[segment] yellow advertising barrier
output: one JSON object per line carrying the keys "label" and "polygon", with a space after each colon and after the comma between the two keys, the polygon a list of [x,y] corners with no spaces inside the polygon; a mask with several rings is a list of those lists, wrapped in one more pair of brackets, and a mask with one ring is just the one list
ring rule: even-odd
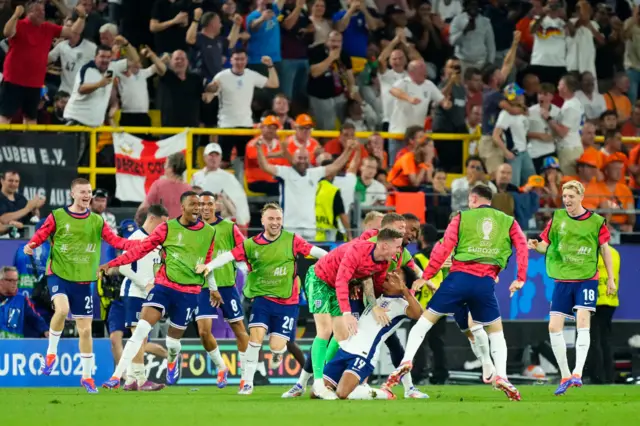
{"label": "yellow advertising barrier", "polygon": [[[95,128],[80,126],[48,125],[0,125],[0,133],[4,131],[17,131],[81,133],[89,133],[89,167],[78,167],[78,173],[88,175],[91,183],[95,188],[97,175],[116,175],[116,168],[97,167],[97,133],[122,133],[160,135],[173,135],[187,131],[187,143],[185,159],[187,168],[188,181],[193,173],[193,135],[236,135],[240,136],[255,135],[260,133],[259,129],[222,129],[200,128],[152,127],[111,127],[103,126]],[[429,137],[436,141],[463,141],[463,165],[468,157],[470,141],[479,139],[479,133],[471,134],[442,134],[430,133]],[[367,138],[376,133],[387,139],[403,139],[404,135],[385,132],[356,132],[355,137],[360,138]],[[325,131],[315,130],[310,134],[315,138],[336,138],[340,135],[338,131]],[[622,142],[629,143],[640,143],[640,137],[625,137]],[[280,130],[278,136],[287,136],[293,134],[293,130]],[[602,142],[603,138],[599,136],[595,141]],[[0,145],[2,143],[0,135]]]}

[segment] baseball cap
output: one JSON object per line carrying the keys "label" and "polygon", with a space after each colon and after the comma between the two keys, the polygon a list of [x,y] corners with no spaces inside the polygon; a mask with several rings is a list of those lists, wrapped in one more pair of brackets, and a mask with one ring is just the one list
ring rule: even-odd
{"label": "baseball cap", "polygon": [[545,179],[541,176],[537,175],[533,175],[528,178],[528,180],[527,184],[532,187],[537,188],[543,188],[545,184]]}
{"label": "baseball cap", "polygon": [[212,153],[217,153],[221,155],[222,155],[222,151],[220,145],[217,143],[211,143],[207,144],[204,150],[204,156],[208,155]]}
{"label": "baseball cap", "polygon": [[279,119],[274,115],[270,115],[263,117],[261,120],[261,124],[264,125],[274,125],[278,127],[282,127],[281,126]]}
{"label": "baseball cap", "polygon": [[108,198],[109,196],[108,192],[106,190],[102,189],[96,189],[93,193],[93,197],[91,198]]}
{"label": "baseball cap", "polygon": [[559,163],[559,159],[558,161],[557,157],[552,156],[544,157],[542,169],[550,169],[548,168],[558,169],[560,168]]}
{"label": "baseball cap", "polygon": [[296,117],[295,124],[298,126],[313,126],[313,119],[307,114],[301,114]]}
{"label": "baseball cap", "polygon": [[511,83],[504,88],[504,95],[507,99],[511,101],[516,99],[516,97],[524,94],[524,90],[518,85],[515,83]]}
{"label": "baseball cap", "polygon": [[598,166],[598,160],[595,155],[598,155],[591,152],[586,152],[581,155],[577,161],[578,164],[582,164],[597,168]]}
{"label": "baseball cap", "polygon": [[604,161],[603,168],[603,169],[609,165],[610,164],[616,162],[621,162],[626,165],[627,161],[627,159],[626,155],[621,152],[616,152],[606,157]]}

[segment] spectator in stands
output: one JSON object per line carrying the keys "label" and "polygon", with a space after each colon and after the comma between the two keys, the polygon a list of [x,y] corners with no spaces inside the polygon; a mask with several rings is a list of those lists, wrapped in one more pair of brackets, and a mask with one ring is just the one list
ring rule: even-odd
{"label": "spectator in stands", "polygon": [[555,136],[552,133],[546,120],[542,118],[541,111],[543,110],[548,111],[549,117],[556,119],[560,113],[560,109],[552,103],[555,91],[555,87],[549,83],[543,83],[538,96],[538,103],[528,108],[529,131],[528,129],[527,138],[529,143],[528,150],[533,162],[536,173],[541,173],[543,162],[548,156],[556,156]]}
{"label": "spectator in stands", "polygon": [[64,111],[71,95],[67,92],[58,90],[54,97],[53,101],[53,110],[51,116],[51,125],[64,125],[68,122],[64,117]]}
{"label": "spectator in stands", "polygon": [[474,106],[478,106],[482,107],[483,92],[483,88],[482,72],[477,68],[471,67],[466,69],[464,74],[466,93],[467,95],[466,104],[467,115]]}
{"label": "spectator in stands", "polygon": [[486,179],[486,170],[483,162],[480,157],[474,156],[469,156],[465,162],[466,172],[466,176],[454,180],[451,185],[451,207],[453,211],[460,211],[468,209],[468,195],[470,189],[479,184],[485,184],[489,186],[495,194],[497,191],[494,184]]}
{"label": "spectator in stands", "polygon": [[306,98],[306,88],[309,75],[308,46],[313,42],[315,29],[309,18],[304,0],[287,0],[282,10],[281,36],[282,46],[282,65],[281,70],[282,90],[289,99],[300,98]]}
{"label": "spectator in stands", "polygon": [[[49,326],[37,312],[32,302],[29,298],[18,292],[18,272],[16,268],[12,266],[3,266],[0,270],[0,318],[4,318],[0,325],[0,339],[31,337],[48,337],[49,330]],[[35,336],[29,336],[31,329]]]}
{"label": "spectator in stands", "polygon": [[422,2],[418,7],[412,20],[409,24],[411,32],[416,43],[416,48],[422,57],[428,59],[427,66],[428,74],[431,79],[435,79],[449,57],[453,55],[453,47],[449,45],[448,34],[449,27],[438,14],[433,12],[430,2]]}
{"label": "spectator in stands", "polygon": [[[461,67],[459,58],[453,57],[446,62],[443,80],[439,87],[444,96],[449,97],[452,104],[449,109],[445,109],[440,106],[436,106],[433,118],[432,132],[436,133],[446,133],[463,134],[467,133],[466,120],[466,91],[461,80]],[[451,172],[461,172],[462,145],[462,141],[436,141],[436,148],[439,154],[440,166]]]}
{"label": "spectator in stands", "polygon": [[614,130],[618,129],[618,114],[613,110],[607,110],[600,115],[598,134],[602,134],[607,131]]}
{"label": "spectator in stands", "polygon": [[371,13],[366,2],[358,0],[346,0],[348,8],[336,12],[333,16],[334,27],[344,35],[344,43],[343,47],[347,55],[351,57],[366,59],[366,55],[369,36],[369,32],[373,32],[383,27],[383,23]]}
{"label": "spectator in stands", "polygon": [[[279,80],[272,59],[267,56],[262,56],[262,62],[270,72],[268,78],[251,69],[247,69],[247,52],[237,47],[231,54],[231,68],[223,70],[214,77],[214,82],[217,83],[220,102],[218,118],[218,127],[223,128],[252,129],[253,125],[251,106],[255,88],[261,88],[265,87],[275,89],[279,87]],[[224,135],[219,138],[219,142],[222,149],[222,160],[225,165],[230,162],[232,149],[236,147],[236,154],[239,159],[244,158],[246,144],[250,140],[251,136]]]}
{"label": "spectator in stands", "polygon": [[[343,169],[352,153],[359,145],[358,141],[351,140],[346,149],[333,163],[325,167],[319,167],[309,168],[309,156],[306,150],[298,149],[293,158],[292,167],[282,166],[276,166],[269,164],[262,149],[258,149],[258,162],[262,170],[282,180],[280,203],[284,210],[284,226],[292,232],[299,233],[304,239],[313,240],[316,235],[315,208],[315,197],[318,186],[320,180],[328,175],[337,173]],[[262,146],[259,140],[256,145]]]}
{"label": "spectator in stands", "polygon": [[534,43],[530,61],[531,65],[529,71],[539,76],[541,82],[550,83],[555,86],[567,72],[566,65],[566,49],[567,27],[565,16],[566,12],[564,7],[560,0],[548,0],[542,14],[536,18],[531,27],[531,32],[534,36]]}
{"label": "spectator in stands", "polygon": [[[404,133],[411,126],[423,126],[432,102],[447,110],[451,108],[451,102],[430,80],[426,79],[426,66],[424,61],[411,61],[408,67],[408,76],[396,82],[390,92],[396,99],[390,119],[389,132],[394,133]],[[395,140],[389,140],[389,158],[395,159],[401,144]]]}
{"label": "spectator in stands", "polygon": [[599,147],[595,144],[596,130],[596,126],[590,122],[586,122],[583,126],[581,134],[581,141],[583,148],[583,155],[588,155],[596,158],[597,165],[596,166],[598,169],[598,180],[602,180],[600,175],[600,171],[602,167],[601,158],[599,151]]}
{"label": "spectator in stands", "polygon": [[[348,241],[352,239],[349,220],[348,211],[344,204],[341,189],[333,183],[335,175],[331,174],[327,174],[318,184],[315,201],[316,230],[316,235],[314,241],[326,241],[333,242],[341,240]],[[321,162],[321,167],[328,167],[334,160],[328,159]],[[343,234],[341,238],[337,238],[337,233],[338,229]]]}
{"label": "spectator in stands", "polygon": [[117,231],[117,224],[115,215],[112,213],[107,211],[108,195],[107,191],[97,188],[93,193],[92,200],[90,206],[91,211],[101,216],[103,219],[109,226],[112,230]]}
{"label": "spectator in stands", "polygon": [[189,26],[189,12],[184,3],[180,1],[172,0],[156,0],[153,7],[149,24],[149,30],[155,35],[154,40],[155,49],[161,56],[165,53],[171,54],[177,50],[185,51],[187,47],[186,40],[187,27]]}
{"label": "spectator in stands", "polygon": [[120,59],[120,46],[115,43],[115,37],[119,36],[118,27],[111,23],[106,23],[100,27],[99,32],[99,45],[109,46],[112,50],[114,60],[115,59]]}
{"label": "spectator in stands", "polygon": [[387,197],[387,191],[385,187],[375,179],[378,167],[378,163],[375,157],[366,157],[361,160],[360,172],[355,189],[356,195],[361,207],[368,207],[378,205],[384,205]]}
{"label": "spectator in stands", "polygon": [[607,130],[604,135],[604,145],[598,153],[600,158],[599,163],[604,167],[607,163],[608,157],[615,154],[621,154],[624,158],[624,165],[622,171],[620,183],[626,184],[626,174],[627,157],[622,150],[622,138],[621,133],[617,130]]}
{"label": "spectator in stands", "polygon": [[541,207],[549,207],[558,208],[562,207],[561,192],[562,194],[561,186],[561,182],[559,170],[560,169],[558,158],[551,156],[544,158],[542,166],[542,175],[545,181],[544,192],[541,198]]}
{"label": "spectator in stands", "polygon": [[[64,91],[69,93],[72,92],[76,75],[79,69],[94,58],[97,46],[92,42],[87,39],[82,38],[81,34],[74,33],[66,40],[60,40],[48,54],[48,63],[60,62],[60,78],[61,82],[58,90]],[[66,18],[64,26],[69,29],[73,26],[74,21]]]}
{"label": "spectator in stands", "polygon": [[640,136],[640,101],[636,101],[630,120],[629,120],[622,126],[621,130],[622,136],[627,137],[633,137]]}
{"label": "spectator in stands", "polygon": [[109,21],[116,25],[120,25],[121,18],[122,14],[122,0],[108,0],[108,11]]}
{"label": "spectator in stands", "polygon": [[413,152],[417,145],[425,140],[426,136],[422,126],[411,126],[406,129],[404,136],[404,142],[402,147],[396,154],[392,159],[394,163],[401,157],[405,154],[409,152]]}
{"label": "spectator in stands", "polygon": [[597,122],[600,118],[601,114],[608,110],[604,96],[597,91],[595,87],[595,77],[591,72],[587,71],[582,73],[581,72],[580,83],[581,90],[576,91],[575,95],[582,105],[585,113],[586,119],[590,121]]}
{"label": "spectator in stands", "polygon": [[[490,0],[483,8],[483,13],[490,21],[494,36],[495,54],[494,65],[501,66],[511,47],[517,22],[521,16],[519,4],[505,0]],[[515,74],[512,72],[508,79],[510,82],[514,80]]]}
{"label": "spectator in stands", "polygon": [[344,123],[352,124],[355,128],[355,132],[369,132],[375,130],[378,124],[377,116],[374,110],[367,104],[356,100],[350,100],[347,102],[346,113]]}
{"label": "spectator in stands", "polygon": [[601,45],[605,43],[605,38],[599,31],[598,24],[591,20],[592,16],[592,10],[591,6],[587,0],[578,0],[576,7],[576,17],[570,18],[567,22],[568,36],[566,40],[567,49],[566,60],[567,71],[582,73],[587,71],[596,74],[595,60],[596,54],[596,45]]}
{"label": "spectator in stands", "polygon": [[625,49],[625,59],[624,63],[630,82],[630,86],[628,94],[631,103],[635,104],[638,98],[640,87],[640,7],[637,3],[633,10],[633,16],[624,22],[624,39],[626,40]]}
{"label": "spectator in stands", "polygon": [[464,7],[464,12],[454,17],[451,22],[449,40],[450,44],[455,47],[455,56],[460,59],[462,71],[463,72],[470,67],[481,69],[487,64],[491,64],[495,61],[496,55],[496,49],[494,36],[494,32],[489,19],[479,14],[479,0],[466,0]]}
{"label": "spectator in stands", "polygon": [[0,3],[0,28],[4,28],[5,25],[10,19],[13,14],[13,11],[10,0],[2,0]]}
{"label": "spectator in stands", "polygon": [[101,13],[101,12],[95,9],[96,0],[80,0],[76,3],[83,7],[86,14],[86,22],[82,33],[82,37],[96,43],[99,41],[99,30],[106,22]]}
{"label": "spectator in stands", "polygon": [[[93,127],[98,127],[104,123],[111,96],[113,83],[113,77],[115,73],[123,73],[127,71],[129,65],[139,63],[139,58],[137,52],[124,37],[118,36],[115,43],[126,51],[127,59],[121,60],[113,60],[112,50],[106,46],[98,46],[94,60],[83,66],[76,77],[72,93],[64,112],[64,118],[72,124]],[[85,148],[81,147],[81,152],[80,158],[83,158],[82,151]]]}
{"label": "spectator in stands", "polygon": [[250,215],[247,197],[243,186],[234,175],[221,168],[222,156],[222,150],[219,144],[215,143],[209,143],[204,150],[203,157],[204,155],[205,168],[194,173],[191,184],[202,187],[204,191],[208,191],[216,194],[225,193],[231,200],[235,206],[236,212],[236,223],[241,226],[247,225],[250,220]]}
{"label": "spectator in stands", "polygon": [[374,229],[378,230],[382,227],[381,223],[384,216],[384,214],[380,212],[376,211],[371,211],[367,213],[362,222],[363,232],[369,230]]}
{"label": "spectator in stands", "polygon": [[314,25],[313,41],[309,47],[314,47],[318,45],[325,44],[332,29],[332,21],[324,16],[331,15],[326,13],[327,12],[325,0],[312,0],[311,3],[309,20]]}
{"label": "spectator in stands", "polygon": [[377,133],[373,133],[368,139],[365,145],[368,154],[363,157],[366,157],[367,155],[376,159],[378,163],[378,168],[387,169],[389,163],[388,158],[388,154],[384,148],[384,139]]}
{"label": "spectator in stands", "polygon": [[183,175],[186,170],[186,165],[183,153],[176,153],[167,157],[164,170],[164,176],[156,180],[151,186],[145,200],[139,207],[136,214],[136,222],[141,224],[149,206],[153,204],[160,204],[164,206],[169,213],[169,218],[174,219],[182,214],[182,210],[180,200],[180,196],[185,192],[191,190],[192,186],[183,181]]}
{"label": "spectator in stands", "polygon": [[449,23],[458,15],[463,12],[462,1],[460,0],[435,0],[433,6],[433,11],[439,15],[444,22]]}
{"label": "spectator in stands", "polygon": [[[525,104],[528,108],[538,103],[538,95],[541,89],[540,81],[537,75],[530,73],[526,73],[523,78],[523,85],[522,87],[524,91],[525,100]],[[555,86],[551,85],[554,89],[555,94]]]}
{"label": "spectator in stands", "polygon": [[428,190],[425,197],[427,213],[427,222],[434,225],[439,229],[445,229],[448,224],[451,211],[451,193],[446,186],[447,176],[446,172],[442,169],[435,168],[430,188]]}
{"label": "spectator in stands", "polygon": [[[622,31],[622,24],[620,20],[613,11],[611,5],[603,3],[596,5],[596,11],[594,18],[600,30],[605,39],[605,43],[597,46],[596,51],[596,73],[598,80],[598,89],[604,93],[612,86],[612,82],[614,78],[616,69],[618,64],[621,66],[624,43]],[[620,4],[625,2],[615,2]]]}
{"label": "spectator in stands", "polygon": [[[357,175],[361,163],[363,150],[356,149],[350,159],[343,174],[342,172],[334,176],[328,174],[327,179],[331,179],[332,183],[340,189],[342,199],[346,214],[349,218],[355,201],[356,192],[355,193],[358,176]],[[331,156],[329,159],[334,162],[335,157]]]}
{"label": "spectator in stands", "polygon": [[623,72],[619,72],[615,74],[614,83],[610,90],[604,94],[605,99],[608,110],[612,110],[616,112],[618,116],[618,123],[623,124],[630,118],[632,110],[632,105],[629,99],[626,95],[630,88],[630,81],[628,76]]}
{"label": "spectator in stands", "polygon": [[81,33],[84,27],[86,15],[82,5],[78,7],[78,18],[72,27],[62,27],[45,21],[44,4],[38,1],[32,1],[27,4],[27,15],[25,19],[19,20],[25,10],[21,5],[17,6],[12,16],[4,27],[3,34],[9,41],[9,49],[4,62],[3,79],[0,88],[0,124],[8,124],[19,109],[23,112],[25,124],[36,124],[39,105],[47,67],[47,61],[49,50],[53,40],[59,37],[68,38],[75,34]]}
{"label": "spectator in stands", "polygon": [[157,73],[155,64],[141,70],[140,62],[128,64],[126,72],[117,72],[115,75],[117,79],[117,89],[120,101],[120,115],[119,126],[128,126],[151,127],[151,119],[149,115],[149,97],[147,80]]}
{"label": "spectator in stands", "polygon": [[[342,126],[339,137],[328,141],[324,146],[324,151],[335,157],[340,155],[348,148],[350,141],[354,140],[356,130],[353,124],[345,122]],[[361,158],[365,157],[367,156],[366,149],[364,146],[358,143],[357,148],[361,153]],[[348,161],[351,161],[355,153],[354,151]]]}
{"label": "spectator in stands", "polygon": [[[248,189],[253,192],[259,193],[263,193],[270,196],[278,196],[280,192],[279,187],[279,182],[271,175],[265,172],[259,167],[257,150],[262,149],[268,163],[272,165],[288,165],[288,161],[281,157],[281,143],[277,136],[277,131],[280,125],[278,118],[272,115],[262,118],[260,125],[261,134],[257,136],[248,143],[245,156],[245,167],[244,174]],[[257,145],[260,140],[260,147]]]}
{"label": "spectator in stands", "polygon": [[513,170],[511,164],[505,163],[498,167],[495,180],[492,181],[496,188],[498,193],[513,192],[519,192],[519,186],[513,185],[512,180]]}
{"label": "spectator in stands", "polygon": [[[408,45],[404,32],[399,32],[391,42],[383,49],[378,57],[378,77],[380,88],[380,93],[382,108],[382,112],[383,130],[388,130],[389,123],[395,99],[390,93],[390,90],[396,82],[407,76],[406,68],[407,62],[405,51]],[[418,59],[418,57],[412,57],[411,59]]]}
{"label": "spectator in stands", "polygon": [[[292,157],[298,149],[304,149],[308,152],[311,165],[316,165],[316,156],[318,151],[322,149],[321,145],[319,143],[315,138],[311,137],[311,133],[313,126],[313,119],[307,114],[301,114],[296,117],[294,126],[295,128],[295,133],[287,138],[285,144],[287,150]],[[351,132],[350,138],[353,138],[353,132]],[[336,154],[339,155],[340,151]]]}
{"label": "spectator in stands", "polygon": [[388,182],[392,184],[398,191],[407,192],[415,192],[420,191],[423,186],[432,182],[434,168],[435,148],[432,140],[420,141],[414,151],[408,152],[397,159],[387,177]]}
{"label": "spectator in stands", "polygon": [[[42,208],[46,200],[44,196],[37,195],[28,201],[19,191],[20,183],[20,176],[18,172],[13,170],[5,170],[0,181],[1,185],[0,200],[0,224],[8,225],[14,222],[19,222],[23,224],[28,224],[32,217],[39,217],[39,209]],[[3,233],[9,230],[4,228]]]}
{"label": "spectator in stands", "polygon": [[343,49],[343,35],[337,31],[332,31],[329,35],[325,44],[316,46],[309,50],[310,75],[307,88],[311,110],[316,120],[316,127],[320,130],[330,130],[335,129],[337,120],[342,121],[346,112],[347,97],[359,98],[353,75],[351,57]]}
{"label": "spectator in stands", "polygon": [[246,25],[251,35],[247,43],[248,65],[249,68],[265,76],[271,75],[272,69],[269,69],[269,65],[263,63],[262,58],[266,56],[270,57],[272,61],[271,66],[275,65],[279,67],[281,60],[281,37],[280,30],[281,28],[279,19],[285,0],[256,0],[256,9],[247,15],[246,20]]}
{"label": "spectator in stands", "polygon": [[[598,153],[585,153],[577,160],[576,166],[577,174],[573,176],[569,175],[565,175],[562,180],[562,184],[572,180],[577,180],[581,182],[586,189],[591,183],[595,182],[599,170],[598,168],[600,159]],[[594,202],[596,207],[590,207],[593,208],[597,208],[598,203]],[[585,201],[587,201],[586,196],[585,197]]]}
{"label": "spectator in stands", "polygon": [[295,122],[292,117],[289,116],[290,108],[290,104],[289,99],[284,93],[278,93],[274,98],[272,104],[272,109],[279,121],[281,129],[289,130],[293,130],[295,127]]}
{"label": "spectator in stands", "polygon": [[580,136],[580,132],[584,122],[584,111],[580,102],[575,96],[575,93],[579,88],[577,79],[569,74],[560,79],[558,86],[558,93],[564,100],[560,113],[559,120],[553,119],[547,111],[541,111],[541,115],[549,124],[549,126],[554,134],[558,135],[557,151],[561,169],[564,175],[574,175],[576,160],[582,155],[583,151]]}

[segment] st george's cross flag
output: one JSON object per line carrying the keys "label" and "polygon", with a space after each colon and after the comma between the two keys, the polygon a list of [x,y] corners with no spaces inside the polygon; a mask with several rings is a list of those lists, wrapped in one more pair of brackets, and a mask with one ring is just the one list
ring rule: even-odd
{"label": "st george's cross flag", "polygon": [[113,133],[116,171],[116,197],[122,201],[143,202],[153,182],[163,175],[166,158],[170,155],[179,152],[186,153],[186,131],[171,137],[157,142],[144,140],[127,133]]}

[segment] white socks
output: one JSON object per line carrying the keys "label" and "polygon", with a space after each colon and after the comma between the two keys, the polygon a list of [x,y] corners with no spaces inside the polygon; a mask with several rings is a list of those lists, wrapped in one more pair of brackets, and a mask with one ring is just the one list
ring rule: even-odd
{"label": "white socks", "polygon": [[406,345],[405,352],[402,362],[413,361],[415,355],[422,343],[428,331],[432,328],[434,324],[429,321],[423,316],[421,316],[417,323],[412,327],[408,336]]}
{"label": "white socks", "polygon": [[52,354],[57,355],[57,350],[58,344],[62,333],[62,329],[61,331],[55,331],[52,329],[49,330],[48,344],[47,355]]}
{"label": "white socks", "polygon": [[244,375],[245,384],[253,385],[254,376],[256,371],[259,358],[259,354],[262,344],[258,343],[249,342],[248,347],[246,351],[246,362],[245,360],[246,367]]}
{"label": "white socks", "polygon": [[[562,379],[571,377],[571,373],[569,369],[567,358],[567,352],[565,339],[562,331],[555,333],[549,333],[551,346],[555,357],[561,372]],[[588,342],[587,344],[587,351],[588,349]]]}
{"label": "white socks", "polygon": [[590,345],[590,328],[582,328],[577,330],[576,347],[576,361],[575,368],[573,374],[581,377],[589,349]]}
{"label": "white socks", "polygon": [[215,349],[209,352],[208,353],[211,359],[214,363],[216,366],[218,371],[220,371],[226,369],[226,366],[220,352],[219,347],[216,347]]}
{"label": "white socks", "polygon": [[85,379],[91,378],[94,360],[94,353],[81,353],[82,378]]}
{"label": "white socks", "polygon": [[402,377],[401,381],[405,391],[406,392],[413,388],[414,387],[411,375],[411,371]]}
{"label": "white socks", "polygon": [[[480,360],[482,364],[492,364],[491,356],[491,352],[489,344],[489,337],[484,329],[483,325],[476,325],[470,329],[474,337],[474,341],[470,343],[476,357]],[[499,333],[502,334],[502,339],[504,339],[502,332]]]}
{"label": "white socks", "polygon": [[389,399],[389,394],[379,389],[376,389],[361,385],[359,385],[348,395],[347,399],[352,400],[367,400],[380,399],[384,400]]}
{"label": "white socks", "polygon": [[127,371],[127,376],[126,380],[125,385],[129,385],[133,383],[133,382],[137,382],[138,386],[142,386],[146,381],[146,374],[144,364],[131,363]]}
{"label": "white socks", "polygon": [[175,339],[166,335],[166,340],[165,342],[167,347],[168,355],[167,362],[170,363],[175,362],[181,350],[181,344],[179,339]]}
{"label": "white socks", "polygon": [[303,368],[301,372],[300,376],[298,380],[298,384],[304,388],[308,385],[309,380],[313,377],[313,373],[308,372]]}
{"label": "white socks", "polygon": [[121,378],[123,374],[128,368],[132,360],[139,351],[152,328],[152,327],[146,320],[140,320],[132,336],[126,344],[119,362],[114,372],[113,376],[117,378]]}
{"label": "white socks", "polygon": [[246,362],[246,352],[239,352],[239,357],[241,376],[241,380],[244,380],[245,376]]}
{"label": "white socks", "polygon": [[507,346],[503,331],[500,331],[489,334],[488,337],[490,342],[491,352],[495,366],[497,376],[503,378],[507,379]]}

